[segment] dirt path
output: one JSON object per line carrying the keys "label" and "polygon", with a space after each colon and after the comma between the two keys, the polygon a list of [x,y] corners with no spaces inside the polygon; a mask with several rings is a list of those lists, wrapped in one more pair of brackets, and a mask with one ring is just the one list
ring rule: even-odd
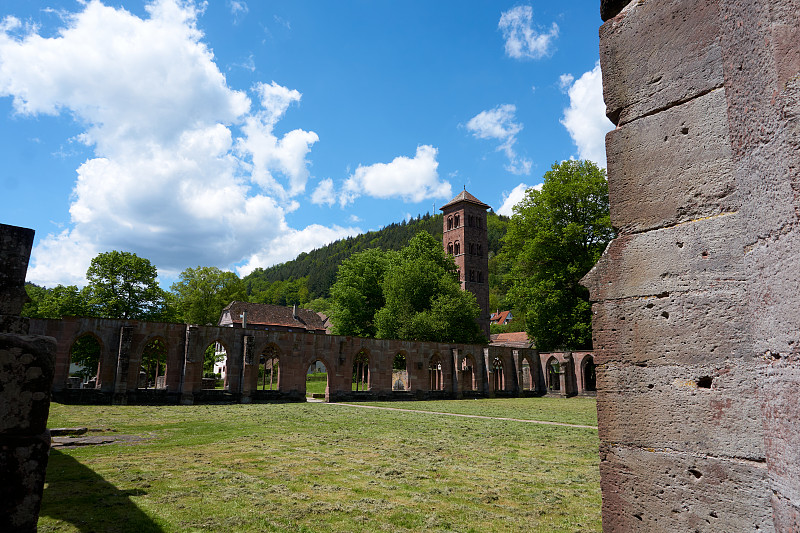
{"label": "dirt path", "polygon": [[574,424],[546,421],[500,417],[452,413],[409,409],[386,407],[374,406],[350,403],[330,403],[327,405],[335,405],[368,409],[373,409],[430,414],[469,418],[509,421],[547,425],[570,427],[574,428],[597,429],[597,426]]}

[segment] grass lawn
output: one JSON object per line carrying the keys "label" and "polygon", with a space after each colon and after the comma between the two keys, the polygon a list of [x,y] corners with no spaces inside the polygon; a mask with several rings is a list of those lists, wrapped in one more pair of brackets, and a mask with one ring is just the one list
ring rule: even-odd
{"label": "grass lawn", "polygon": [[[350,531],[447,531],[470,532],[500,531],[567,532],[600,531],[600,499],[596,430],[507,421],[452,417],[428,413],[377,410],[317,403],[173,407],[51,405],[50,427],[81,426],[97,429],[95,435],[134,435],[145,439],[140,441],[52,450],[38,531],[62,531],[284,531],[289,532]],[[441,402],[386,403],[382,406],[576,423],[593,421],[595,406],[593,400],[530,398]]]}

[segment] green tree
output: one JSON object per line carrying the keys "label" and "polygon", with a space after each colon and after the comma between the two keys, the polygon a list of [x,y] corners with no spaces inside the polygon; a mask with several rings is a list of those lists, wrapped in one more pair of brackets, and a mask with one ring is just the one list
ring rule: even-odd
{"label": "green tree", "polygon": [[375,315],[385,304],[383,292],[383,283],[385,274],[396,257],[396,253],[383,251],[373,248],[352,255],[339,266],[336,281],[331,288],[331,296],[329,306],[331,322],[334,334],[367,337],[374,337],[376,333]]}
{"label": "green tree", "polygon": [[92,261],[86,275],[92,305],[98,316],[110,318],[154,320],[159,318],[165,314],[165,299],[164,292],[157,284],[157,268],[148,260],[130,252],[112,251],[98,254]]}
{"label": "green tree", "polygon": [[46,318],[57,319],[66,316],[95,316],[95,312],[91,303],[91,298],[87,288],[81,289],[74,285],[66,286],[59,285],[51,289],[29,284],[25,288],[31,300],[22,310],[22,315],[32,318]]}
{"label": "green tree", "polygon": [[181,317],[186,323],[205,325],[217,325],[222,309],[232,301],[237,300],[242,301],[246,299],[245,291],[246,287],[240,278],[233,272],[223,271],[216,267],[199,267],[193,268],[187,268],[180,275],[179,280],[170,287]]}
{"label": "green tree", "polygon": [[591,310],[588,291],[578,283],[597,261],[608,243],[615,236],[609,220],[608,187],[604,171],[589,161],[572,161],[555,164],[545,175],[542,190],[528,189],[525,197],[515,208],[505,238],[505,253],[512,265],[509,277],[511,284],[507,299],[515,307],[524,311],[527,330],[539,349],[546,350],[558,347],[587,348],[591,346]]}
{"label": "green tree", "polygon": [[375,315],[376,335],[382,338],[394,338],[408,340],[425,340],[445,342],[480,342],[484,340],[476,321],[480,313],[474,294],[461,290],[456,266],[452,258],[444,253],[441,243],[427,232],[419,232],[401,251],[397,261],[390,265],[383,283],[384,307]]}

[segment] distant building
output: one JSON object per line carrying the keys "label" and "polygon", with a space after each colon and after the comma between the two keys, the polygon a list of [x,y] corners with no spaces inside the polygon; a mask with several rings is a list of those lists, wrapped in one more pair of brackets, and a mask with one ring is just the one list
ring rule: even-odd
{"label": "distant building", "polygon": [[490,346],[502,346],[514,348],[535,348],[535,342],[529,339],[526,332],[514,332],[510,333],[503,333],[490,335]]}
{"label": "distant building", "polygon": [[443,244],[445,251],[453,257],[458,269],[462,290],[468,290],[474,294],[481,311],[478,323],[482,331],[488,338],[490,333],[489,323],[488,244],[487,217],[486,210],[491,208],[464,190],[449,202],[440,208],[443,213]]}
{"label": "distant building", "polygon": [[219,322],[220,326],[239,328],[245,327],[251,329],[294,332],[303,331],[320,334],[326,334],[325,321],[313,310],[298,308],[296,305],[292,307],[234,301],[222,310]]}
{"label": "distant building", "polygon": [[511,311],[498,311],[492,314],[490,318],[490,324],[505,325],[509,323],[514,318]]}

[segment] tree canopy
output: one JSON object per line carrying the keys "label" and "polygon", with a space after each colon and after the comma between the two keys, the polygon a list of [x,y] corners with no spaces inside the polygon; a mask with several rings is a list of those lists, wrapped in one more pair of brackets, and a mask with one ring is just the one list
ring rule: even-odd
{"label": "tree canopy", "polygon": [[187,268],[180,275],[179,281],[171,285],[171,291],[175,297],[177,308],[184,322],[193,324],[208,325],[214,325],[218,323],[221,311],[226,305],[235,300],[245,300],[245,286],[241,279],[233,272],[223,271],[216,267],[201,267]]}
{"label": "tree canopy", "polygon": [[165,303],[164,291],[159,287],[157,281],[157,269],[148,259],[142,258],[131,252],[112,251],[98,254],[91,262],[86,275],[92,305],[99,316],[110,318],[133,319],[155,319],[163,315]]}
{"label": "tree canopy", "polygon": [[588,290],[579,284],[580,280],[594,265],[614,235],[609,216],[608,187],[604,170],[589,161],[570,160],[555,164],[545,175],[541,191],[529,188],[522,202],[516,205],[504,241],[504,252],[511,266],[508,275],[510,286],[507,298],[517,308],[524,311],[528,334],[534,338],[539,349],[547,350],[559,347],[580,348],[591,348],[591,309]]}
{"label": "tree canopy", "polygon": [[337,280],[331,290],[332,311],[331,317],[336,333],[340,334],[411,340],[424,340],[450,342],[480,342],[484,340],[476,321],[480,312],[473,294],[461,290],[456,267],[451,257],[444,253],[441,243],[427,232],[420,232],[399,252],[385,252],[375,249],[356,254],[342,264],[337,275]]}

